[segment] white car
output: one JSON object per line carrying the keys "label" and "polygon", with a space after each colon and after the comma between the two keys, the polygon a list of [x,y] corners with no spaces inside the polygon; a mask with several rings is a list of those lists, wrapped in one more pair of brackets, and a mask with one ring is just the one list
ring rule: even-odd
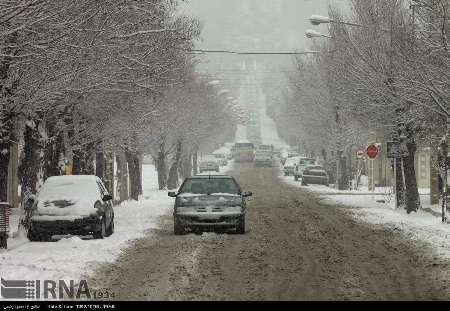
{"label": "white car", "polygon": [[205,159],[207,160],[202,160],[199,165],[199,172],[201,173],[205,172],[209,172],[213,171],[218,172],[220,171],[220,164],[218,160],[214,159]]}
{"label": "white car", "polygon": [[272,166],[273,158],[271,152],[263,151],[257,151],[255,154],[255,158],[254,163],[255,165]]}
{"label": "white car", "polygon": [[300,159],[299,157],[294,157],[292,158],[288,158],[284,164],[284,175],[286,176],[290,176],[294,175],[296,166],[297,166]]}
{"label": "white car", "polygon": [[31,198],[27,205],[28,210],[31,211],[31,223],[28,232],[28,237],[30,241],[48,241],[58,236],[70,235],[89,236],[101,239],[114,233],[114,213],[112,201],[112,197],[107,191],[101,179],[96,176],[84,175],[52,176],[46,180],[36,198]]}
{"label": "white car", "polygon": [[298,164],[295,169],[294,175],[295,181],[297,181],[301,178],[303,177],[303,171],[304,171],[306,167],[310,166],[317,165],[316,160],[311,158],[305,157],[300,157],[298,163]]}

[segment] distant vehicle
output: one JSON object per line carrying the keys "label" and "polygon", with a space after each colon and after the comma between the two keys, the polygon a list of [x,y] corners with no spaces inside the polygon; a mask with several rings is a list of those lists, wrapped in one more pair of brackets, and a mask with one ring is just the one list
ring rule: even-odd
{"label": "distant vehicle", "polygon": [[224,166],[228,165],[228,161],[226,156],[225,154],[217,153],[214,155],[217,160],[218,161],[220,166]]}
{"label": "distant vehicle", "polygon": [[273,150],[273,149],[271,145],[259,145],[257,149],[258,150],[270,151],[271,153]]}
{"label": "distant vehicle", "polygon": [[173,192],[169,192],[169,196],[176,198],[173,212],[174,220],[174,235],[180,235],[185,234],[187,230],[198,232],[205,231],[228,230],[233,229],[239,234],[245,234],[246,197],[252,196],[252,192],[243,192],[234,178],[229,176],[221,176],[217,175],[213,176],[202,176],[199,175],[186,179],[181,186],[178,193]]}
{"label": "distant vehicle", "polygon": [[209,172],[213,171],[218,172],[220,171],[220,165],[219,160],[214,157],[216,156],[211,155],[200,161],[199,168],[199,172],[201,173],[205,172]]}
{"label": "distant vehicle", "polygon": [[284,166],[284,175],[286,176],[290,176],[294,175],[295,169],[295,168],[298,164],[300,158],[298,157],[292,157],[294,158],[290,158],[286,159]]}
{"label": "distant vehicle", "polygon": [[253,162],[254,160],[254,153],[255,149],[253,143],[236,143],[233,148],[233,157],[236,162]]}
{"label": "distant vehicle", "polygon": [[272,166],[273,158],[271,152],[272,151],[262,150],[257,150],[255,154],[255,158],[254,163],[255,165]]}
{"label": "distant vehicle", "polygon": [[288,151],[288,153],[287,157],[290,158],[298,157],[301,155],[296,151]]}
{"label": "distant vehicle", "polygon": [[303,172],[306,167],[314,165],[317,165],[316,160],[311,158],[305,157],[300,157],[298,164],[296,167],[294,174],[295,181],[298,181],[301,177],[302,179]]}
{"label": "distant vehicle", "polygon": [[44,183],[37,197],[27,204],[32,209],[31,224],[27,236],[30,241],[47,241],[56,236],[71,235],[87,236],[91,235],[95,238],[100,239],[109,236],[114,233],[114,213],[112,201],[112,197],[108,192],[104,184],[97,176],[79,175],[78,176],[70,175],[68,176],[57,176],[48,178]]}
{"label": "distant vehicle", "polygon": [[329,177],[326,171],[323,167],[318,165],[313,165],[315,166],[307,166],[303,171],[302,184],[303,186],[307,186],[309,184],[319,184],[327,186],[329,186]]}

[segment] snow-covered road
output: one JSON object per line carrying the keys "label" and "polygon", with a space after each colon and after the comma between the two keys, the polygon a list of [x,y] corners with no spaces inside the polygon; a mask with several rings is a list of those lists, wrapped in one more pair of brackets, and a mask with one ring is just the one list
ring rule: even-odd
{"label": "snow-covered road", "polygon": [[[167,196],[167,191],[158,191],[156,171],[152,165],[143,165],[143,190],[144,194],[140,202],[127,202],[115,207],[115,234],[102,240],[82,240],[76,237],[61,240],[57,242],[30,242],[25,238],[9,239],[10,249],[0,252],[0,275],[5,279],[19,279],[30,280],[34,279],[47,280],[77,280],[88,275],[103,264],[113,262],[125,247],[129,246],[134,240],[143,237],[149,230],[160,226],[160,216],[169,213],[173,206],[173,199]],[[16,230],[18,217],[14,217],[11,228]]]}

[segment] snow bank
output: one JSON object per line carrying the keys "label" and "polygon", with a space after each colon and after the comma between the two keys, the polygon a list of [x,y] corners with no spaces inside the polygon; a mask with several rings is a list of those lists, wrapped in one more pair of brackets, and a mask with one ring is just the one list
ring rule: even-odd
{"label": "snow bank", "polygon": [[[333,205],[339,204],[343,206],[343,211],[360,221],[378,225],[382,225],[390,228],[399,230],[409,239],[424,242],[430,245],[435,251],[435,256],[445,259],[450,259],[450,224],[442,224],[441,219],[421,210],[417,213],[412,213],[408,215],[404,209],[395,209],[394,195],[391,188],[385,187],[376,188],[375,192],[369,192],[365,185],[356,191],[340,191],[329,187],[318,185],[312,185],[303,187],[300,182],[295,182],[293,177],[285,177],[280,174],[280,178],[283,182],[293,186],[300,187],[305,190],[313,192],[319,195],[323,203]],[[429,189],[420,189],[421,200],[423,207],[429,207]],[[430,206],[433,211],[440,212],[439,206]]]}
{"label": "snow bank", "polygon": [[[5,251],[0,251],[0,266],[1,276],[6,279],[23,279],[27,280],[38,279],[58,280],[62,279],[69,280],[80,280],[81,276],[91,274],[94,269],[103,263],[113,262],[120,253],[122,249],[128,246],[132,240],[143,237],[149,229],[160,227],[159,217],[166,214],[173,208],[173,199],[167,196],[167,191],[158,191],[156,170],[150,165],[143,165],[143,188],[144,194],[140,202],[127,202],[115,207],[115,233],[110,237],[100,240],[82,240],[76,236],[56,242],[30,242],[24,238],[8,239],[9,249]],[[17,230],[18,216],[15,210],[12,216],[11,231]]]}

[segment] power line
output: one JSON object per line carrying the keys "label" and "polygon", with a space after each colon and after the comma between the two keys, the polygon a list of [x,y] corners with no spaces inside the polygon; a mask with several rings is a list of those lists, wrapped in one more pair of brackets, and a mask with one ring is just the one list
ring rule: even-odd
{"label": "power line", "polygon": [[213,50],[195,49],[186,50],[189,52],[193,52],[192,54],[216,53],[230,54],[243,55],[297,55],[316,54],[321,52],[319,51],[314,51],[292,52],[241,52],[225,50]]}

